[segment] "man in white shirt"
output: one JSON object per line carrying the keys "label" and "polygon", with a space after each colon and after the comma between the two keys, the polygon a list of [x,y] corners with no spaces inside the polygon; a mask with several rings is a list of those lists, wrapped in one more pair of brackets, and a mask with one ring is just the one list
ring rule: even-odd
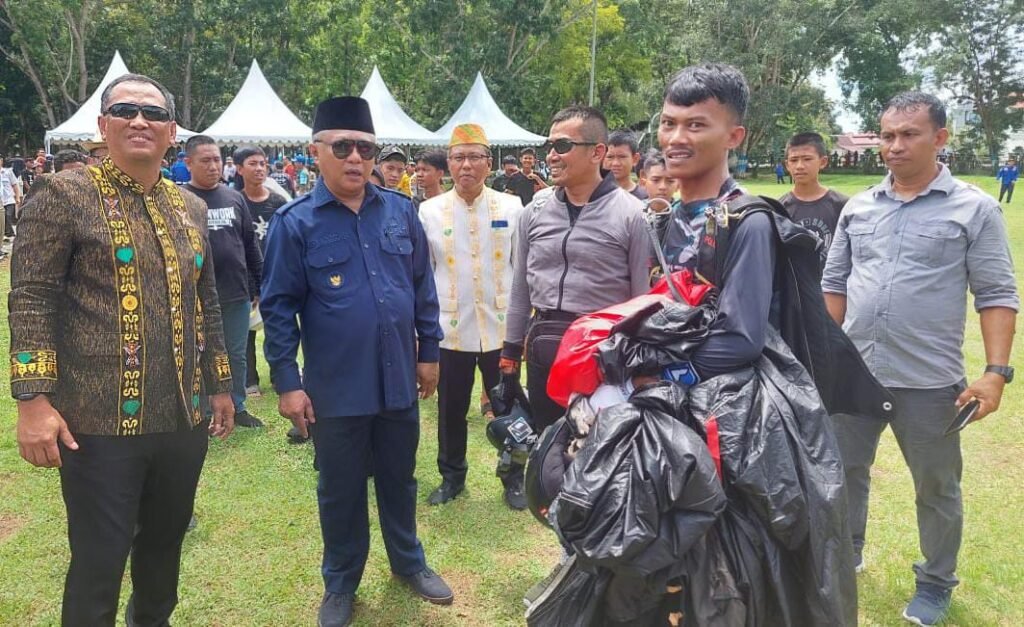
{"label": "man in white shirt", "polygon": [[[2,155],[0,155],[0,210],[0,236],[5,232],[4,220],[6,215],[14,216],[16,207],[21,201],[21,183],[17,176],[15,176],[12,168],[6,166]],[[0,247],[0,258],[6,257],[7,253]]]}
{"label": "man in white shirt", "polygon": [[[454,499],[464,488],[466,474],[467,414],[470,406],[476,368],[480,369],[485,389],[491,389],[499,380],[498,362],[505,333],[506,310],[512,279],[512,252],[515,248],[515,230],[523,207],[518,197],[497,192],[484,186],[491,169],[490,146],[483,129],[477,124],[463,124],[454,129],[449,146],[448,165],[454,181],[453,190],[421,202],[419,215],[427,236],[440,306],[440,321],[446,337],[441,343],[440,378],[438,389],[438,465],[443,483],[428,497],[428,504],[439,505]],[[521,470],[503,479],[506,502],[515,509],[525,509]]]}

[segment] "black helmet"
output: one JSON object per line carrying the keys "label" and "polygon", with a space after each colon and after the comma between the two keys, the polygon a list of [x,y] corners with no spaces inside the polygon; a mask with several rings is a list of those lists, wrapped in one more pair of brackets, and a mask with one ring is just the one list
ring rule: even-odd
{"label": "black helmet", "polygon": [[486,427],[487,436],[490,442],[499,451],[499,461],[497,471],[498,477],[503,477],[516,468],[521,468],[526,462],[529,452],[536,441],[537,437],[531,424],[531,417],[524,406],[516,400],[510,409],[509,413],[498,417],[490,421]]}
{"label": "black helmet", "polygon": [[547,516],[551,504],[561,489],[564,474],[571,462],[567,452],[570,442],[574,436],[564,416],[545,429],[530,453],[526,467],[524,489],[528,507],[536,519],[546,526],[551,526]]}

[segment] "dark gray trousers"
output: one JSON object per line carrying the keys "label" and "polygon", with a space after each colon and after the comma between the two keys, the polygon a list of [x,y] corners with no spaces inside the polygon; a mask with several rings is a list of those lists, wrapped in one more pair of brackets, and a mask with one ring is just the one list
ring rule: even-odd
{"label": "dark gray trousers", "polygon": [[[890,426],[912,475],[916,496],[916,507],[920,548],[925,560],[913,564],[917,581],[949,588],[957,585],[956,564],[962,536],[963,520],[961,489],[962,462],[959,434],[943,435],[946,428],[956,415],[955,400],[964,387],[963,383],[939,389],[891,389],[897,399],[897,410]],[[865,543],[870,481],[870,468],[874,462],[879,439],[888,423],[872,418],[838,414],[834,418],[835,431],[845,468],[850,519],[855,549],[860,554]]]}

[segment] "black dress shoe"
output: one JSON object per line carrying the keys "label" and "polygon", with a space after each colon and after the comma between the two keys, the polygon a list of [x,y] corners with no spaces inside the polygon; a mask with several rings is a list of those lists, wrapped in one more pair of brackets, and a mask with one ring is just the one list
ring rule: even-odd
{"label": "black dress shoe", "polygon": [[318,627],[345,627],[351,623],[353,612],[354,594],[338,594],[325,592],[318,614]]}
{"label": "black dress shoe", "polygon": [[263,422],[254,416],[253,416],[247,411],[243,411],[235,414],[234,421],[236,426],[251,428],[261,428],[264,426]]}
{"label": "black dress shoe", "polygon": [[297,427],[292,426],[287,433],[287,438],[290,444],[302,444],[306,443],[309,439],[309,437],[303,437],[297,428]]}
{"label": "black dress shoe", "polygon": [[527,509],[527,502],[524,491],[523,484],[523,479],[519,477],[507,479],[504,483],[504,499],[506,503],[511,509],[519,511]]}
{"label": "black dress shoe", "polygon": [[441,577],[428,568],[425,569],[414,575],[408,577],[398,576],[398,578],[408,585],[415,593],[428,602],[440,605],[448,605],[453,602],[454,596],[450,588]]}
{"label": "black dress shoe", "polygon": [[448,502],[454,499],[465,490],[465,484],[455,484],[446,480],[428,496],[427,503],[430,505],[440,505]]}

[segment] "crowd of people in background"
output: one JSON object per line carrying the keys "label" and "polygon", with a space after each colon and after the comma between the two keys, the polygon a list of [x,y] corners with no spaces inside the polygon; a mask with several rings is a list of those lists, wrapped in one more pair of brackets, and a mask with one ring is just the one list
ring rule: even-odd
{"label": "crowd of people in background", "polygon": [[[837,335],[856,346],[874,383],[900,399],[888,422],[834,413],[835,448],[845,466],[852,535],[843,539],[845,577],[863,570],[870,470],[881,433],[890,423],[914,477],[923,560],[914,566],[917,589],[902,616],[919,625],[936,625],[949,609],[963,528],[960,441],[941,432],[959,408],[975,402],[978,419],[996,410],[1014,371],[1008,362],[1019,298],[998,202],[954,177],[938,157],[948,138],[944,107],[935,97],[911,91],[893,98],[881,117],[881,155],[891,171],[882,182],[851,199],[823,185],[818,175],[835,160],[817,132],[796,133],[773,168],[776,183],[793,185],[778,201],[748,196],[729,168],[729,155],[743,144],[749,88],[736,67],[709,63],[684,69],[666,87],[656,148],[643,153],[635,132],[609,129],[601,110],[572,104],[553,115],[545,147],[504,156],[496,173],[487,132],[476,123],[456,126],[446,149],[409,154],[399,145],[378,146],[367,102],[355,97],[330,98],[318,104],[307,153],[273,155],[254,145],[227,154],[211,136],[195,135],[168,161],[163,148],[175,144],[173,97],[148,76],[125,75],[105,88],[100,126],[113,150],[104,145],[0,162],[5,242],[16,236],[20,206],[29,198],[22,239],[14,250],[11,299],[12,391],[19,404],[19,444],[26,461],[62,468],[73,556],[63,605],[67,624],[112,624],[126,558],[131,550],[135,591],[126,613],[127,623],[166,624],[175,605],[180,550],[208,443],[205,433],[226,437],[235,426],[259,429],[264,422],[247,410],[246,399],[263,394],[257,364],[259,325],[265,324],[265,356],[293,444],[313,440],[324,548],[321,626],[347,626],[369,550],[367,475],[372,474],[391,571],[420,597],[435,604],[451,604],[455,594],[428,564],[415,527],[419,403],[438,391],[438,485],[426,502],[442,507],[465,490],[467,422],[477,370],[485,383],[479,414],[490,421],[499,380],[517,382],[525,365],[531,427],[539,434],[567,414],[552,395],[549,379],[564,334],[581,317],[647,294],[658,278],[687,272],[717,291],[708,335],[674,367],[623,382],[621,403],[645,385],[678,384],[685,389],[753,365],[772,342],[806,329],[779,321],[795,312],[780,301],[794,240],[810,240],[811,294],[820,307],[797,314],[844,327]],[[988,367],[968,384],[962,357],[968,286],[976,296]],[[497,471],[508,508],[526,510],[523,460],[501,454]],[[77,358],[105,335],[120,343],[98,367]],[[1010,202],[1020,169],[1012,159],[999,169],[1000,201]],[[132,128],[149,128],[161,141],[133,142]],[[153,452],[142,439],[104,437],[146,434],[164,438]],[[95,332],[96,320],[121,328],[121,333]],[[844,624],[856,623],[856,604],[846,606]],[[788,347],[799,359],[811,342]],[[49,176],[90,165],[82,174]]]}

